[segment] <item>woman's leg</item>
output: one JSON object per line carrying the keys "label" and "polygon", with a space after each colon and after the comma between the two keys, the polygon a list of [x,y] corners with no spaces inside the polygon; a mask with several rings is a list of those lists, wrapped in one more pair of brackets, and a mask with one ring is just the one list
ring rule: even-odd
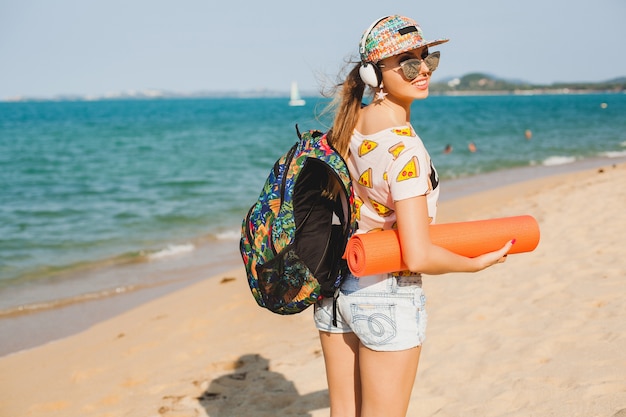
{"label": "woman's leg", "polygon": [[359,417],[361,408],[361,392],[359,368],[359,348],[360,342],[354,333],[348,333],[338,334],[320,331],[320,339],[324,357],[329,390],[331,417]]}
{"label": "woman's leg", "polygon": [[411,394],[417,371],[421,346],[406,350],[390,352],[374,351],[360,344],[358,356],[359,360],[362,396],[362,402],[361,417],[405,417],[407,412]]}

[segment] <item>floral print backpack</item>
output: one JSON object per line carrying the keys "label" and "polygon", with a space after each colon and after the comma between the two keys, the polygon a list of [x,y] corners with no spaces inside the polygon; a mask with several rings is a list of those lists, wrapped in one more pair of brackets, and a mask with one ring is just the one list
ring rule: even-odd
{"label": "floral print backpack", "polygon": [[242,223],[240,250],[251,291],[258,305],[278,314],[294,314],[302,311],[324,297],[332,297],[348,272],[347,264],[343,256],[348,239],[356,229],[351,178],[345,161],[327,141],[327,135],[315,130],[300,133],[296,125],[299,140],[275,163],[268,176],[258,199],[250,209]]}

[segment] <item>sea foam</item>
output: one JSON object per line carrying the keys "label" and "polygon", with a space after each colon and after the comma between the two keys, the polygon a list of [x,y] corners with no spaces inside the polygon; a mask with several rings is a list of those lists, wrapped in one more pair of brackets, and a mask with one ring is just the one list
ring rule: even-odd
{"label": "sea foam", "polygon": [[542,163],[542,165],[546,166],[550,166],[563,165],[575,162],[576,161],[576,157],[566,156],[553,156],[546,158]]}
{"label": "sea foam", "polygon": [[221,232],[216,235],[217,240],[231,241],[235,241],[240,239],[241,237],[241,231],[239,230],[231,230],[227,231]]}
{"label": "sea foam", "polygon": [[618,158],[626,156],[626,151],[608,151],[600,154],[600,156],[606,157],[609,158]]}
{"label": "sea foam", "polygon": [[168,245],[165,249],[160,250],[147,256],[149,260],[156,260],[165,258],[179,255],[185,253],[191,252],[195,250],[195,246],[189,243],[189,244],[172,245]]}

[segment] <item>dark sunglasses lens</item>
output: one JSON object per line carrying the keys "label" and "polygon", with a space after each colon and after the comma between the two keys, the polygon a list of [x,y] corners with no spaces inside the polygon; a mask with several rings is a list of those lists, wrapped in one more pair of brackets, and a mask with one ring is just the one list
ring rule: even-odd
{"label": "dark sunglasses lens", "polygon": [[430,70],[431,72],[436,70],[438,66],[440,58],[440,54],[437,50],[437,52],[434,52],[426,57],[424,60],[425,63]]}
{"label": "dark sunglasses lens", "polygon": [[439,62],[440,55],[439,51],[431,53],[422,60],[418,59],[410,59],[405,61],[401,63],[401,68],[406,78],[410,80],[415,79],[419,75],[421,63],[424,62],[431,73],[436,70],[438,66]]}
{"label": "dark sunglasses lens", "polygon": [[407,79],[412,80],[416,78],[419,74],[419,72],[422,61],[418,59],[411,59],[401,63],[401,68],[404,74]]}

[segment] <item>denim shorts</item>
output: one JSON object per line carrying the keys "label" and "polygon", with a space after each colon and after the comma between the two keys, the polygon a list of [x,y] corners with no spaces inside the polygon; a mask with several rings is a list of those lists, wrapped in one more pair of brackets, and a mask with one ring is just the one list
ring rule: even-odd
{"label": "denim shorts", "polygon": [[377,351],[398,351],[412,348],[421,345],[425,339],[427,316],[425,308],[426,298],[422,290],[421,275],[396,277],[389,275],[380,275],[357,278],[349,274],[342,286],[337,298],[337,326],[333,325],[333,298],[322,299],[315,306],[314,317],[317,330],[333,333],[345,333],[354,332],[364,346]]}

